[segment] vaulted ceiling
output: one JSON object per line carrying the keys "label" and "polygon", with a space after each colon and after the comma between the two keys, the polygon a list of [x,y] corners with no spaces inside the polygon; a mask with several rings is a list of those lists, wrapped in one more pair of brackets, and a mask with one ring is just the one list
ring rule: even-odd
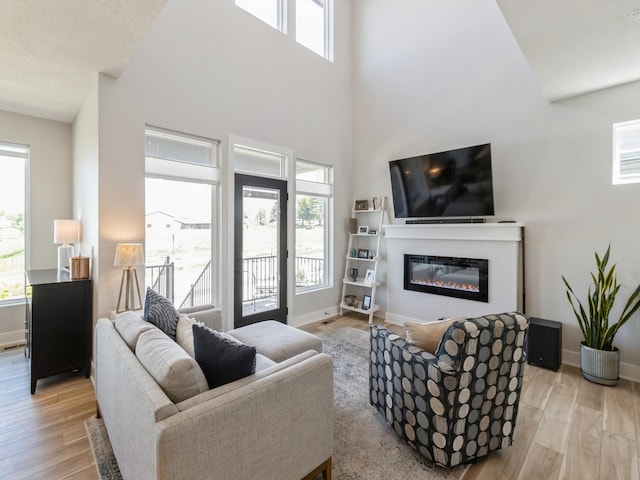
{"label": "vaulted ceiling", "polygon": [[[101,72],[117,77],[123,70],[134,51],[168,0],[46,0],[3,0],[0,18],[0,109],[49,119],[72,122],[84,101],[96,73]],[[613,86],[640,80],[640,0],[496,0],[512,32],[544,93],[550,102]]]}

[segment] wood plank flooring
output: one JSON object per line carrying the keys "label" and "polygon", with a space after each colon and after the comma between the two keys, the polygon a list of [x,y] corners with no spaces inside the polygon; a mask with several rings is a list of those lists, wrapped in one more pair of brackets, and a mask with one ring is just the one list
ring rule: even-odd
{"label": "wood plank flooring", "polygon": [[[621,380],[617,387],[605,387],[591,383],[582,378],[579,369],[563,365],[558,372],[527,366],[515,434],[515,443],[512,447],[493,453],[484,461],[471,466],[463,480],[554,480],[558,479],[603,480],[640,480],[638,457],[640,450],[640,384]],[[4,479],[93,480],[99,479],[82,421],[95,414],[95,398],[91,381],[80,374],[54,377],[39,381],[35,395],[30,395],[28,364],[21,350],[0,354],[0,477]],[[312,333],[329,332],[348,326],[368,331],[368,325],[364,316],[354,314],[308,325],[302,328]],[[390,329],[400,333],[400,327],[388,325]]]}

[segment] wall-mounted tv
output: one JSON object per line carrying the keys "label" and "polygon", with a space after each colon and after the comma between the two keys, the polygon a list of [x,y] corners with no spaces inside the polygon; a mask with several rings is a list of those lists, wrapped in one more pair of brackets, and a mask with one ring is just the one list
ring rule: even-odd
{"label": "wall-mounted tv", "polygon": [[396,218],[472,217],[493,216],[494,210],[490,144],[484,144],[397,160],[389,161],[394,211]]}

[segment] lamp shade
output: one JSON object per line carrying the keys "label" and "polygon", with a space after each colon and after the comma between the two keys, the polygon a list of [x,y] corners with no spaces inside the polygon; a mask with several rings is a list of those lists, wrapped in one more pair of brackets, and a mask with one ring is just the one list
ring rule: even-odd
{"label": "lamp shade", "polygon": [[117,244],[114,262],[114,266],[119,267],[126,267],[131,266],[144,265],[144,260],[143,245],[138,243],[123,243],[121,244]]}
{"label": "lamp shade", "polygon": [[54,244],[71,244],[79,242],[80,223],[78,220],[54,220]]}

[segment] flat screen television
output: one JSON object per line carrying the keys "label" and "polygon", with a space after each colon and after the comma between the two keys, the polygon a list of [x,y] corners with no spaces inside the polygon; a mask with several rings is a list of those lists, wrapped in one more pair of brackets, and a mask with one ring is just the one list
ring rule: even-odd
{"label": "flat screen television", "polygon": [[490,144],[484,144],[397,160],[389,161],[394,211],[396,218],[481,217],[494,215],[494,209]]}

